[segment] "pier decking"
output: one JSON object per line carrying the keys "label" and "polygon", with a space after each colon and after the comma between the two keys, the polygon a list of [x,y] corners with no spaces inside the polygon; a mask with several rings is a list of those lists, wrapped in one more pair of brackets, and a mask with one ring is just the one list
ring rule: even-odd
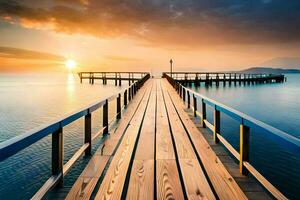
{"label": "pier decking", "polygon": [[[133,199],[154,199],[154,197],[161,199],[182,199],[186,198],[191,199],[247,199],[246,196],[218,158],[204,138],[187,117],[187,114],[183,112],[182,104],[166,80],[158,79],[153,79],[148,81],[136,97],[130,106],[129,110],[116,132],[111,134],[105,143],[101,146],[68,194],[67,199],[90,199],[92,196],[96,199],[118,199],[122,198]],[[95,188],[97,182],[100,176],[104,176],[99,186]],[[104,170],[106,164],[108,166],[107,170]]]}

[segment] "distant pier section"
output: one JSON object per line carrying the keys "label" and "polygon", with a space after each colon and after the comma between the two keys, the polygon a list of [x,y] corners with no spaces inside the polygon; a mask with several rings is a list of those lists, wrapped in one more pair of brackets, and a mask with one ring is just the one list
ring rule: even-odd
{"label": "distant pier section", "polygon": [[78,73],[81,83],[86,79],[88,80],[90,84],[94,84],[96,80],[102,80],[103,84],[106,85],[108,80],[109,80],[114,82],[117,87],[117,85],[121,86],[122,85],[122,81],[128,81],[129,86],[130,85],[136,81],[137,81],[149,74],[150,73],[142,72],[80,72]]}
{"label": "distant pier section", "polygon": [[286,79],[285,75],[279,74],[252,74],[224,72],[223,73],[215,72],[174,72],[172,73],[168,72],[162,73],[171,77],[178,82],[184,85],[189,85],[193,84],[196,86],[200,86],[201,83],[205,83],[206,86],[211,85],[214,83],[218,86],[221,82],[223,85],[230,84],[252,84],[275,83],[280,83],[284,82]]}

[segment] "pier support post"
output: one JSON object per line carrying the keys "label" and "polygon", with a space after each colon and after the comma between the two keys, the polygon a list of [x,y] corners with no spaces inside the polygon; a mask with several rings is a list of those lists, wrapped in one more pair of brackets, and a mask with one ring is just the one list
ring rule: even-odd
{"label": "pier support post", "polygon": [[121,94],[119,94],[117,98],[117,119],[121,119]]}
{"label": "pier support post", "polygon": [[60,128],[58,130],[53,133],[52,134],[52,173],[53,175],[57,175],[61,174],[61,176],[58,186],[61,187],[63,186],[63,146],[63,130],[64,129]]}
{"label": "pier support post", "polygon": [[202,115],[201,124],[203,128],[207,128],[206,127],[204,120],[206,120],[206,105],[204,101],[204,99],[202,99]]}
{"label": "pier support post", "polygon": [[130,72],[128,75],[129,87],[131,85]]}
{"label": "pier support post", "polygon": [[124,95],[124,106],[127,106],[127,90],[125,90]]}
{"label": "pier support post", "polygon": [[119,73],[119,86],[121,86],[122,85],[121,80],[121,73]]}
{"label": "pier support post", "polygon": [[80,81],[81,84],[83,80],[82,76],[82,73],[79,73]]}
{"label": "pier support post", "polygon": [[214,142],[216,143],[220,142],[219,141],[217,134],[220,134],[220,111],[216,109],[216,108],[215,106],[214,115],[214,133],[213,138],[214,136]]}
{"label": "pier support post", "polygon": [[89,114],[85,115],[85,125],[84,130],[85,128],[84,135],[84,143],[88,143],[89,145],[89,146],[85,151],[85,155],[91,155],[91,132],[92,126],[91,113],[87,113]]}
{"label": "pier support post", "polygon": [[183,88],[183,100],[185,104],[185,97],[186,93],[185,92],[185,88]]}
{"label": "pier support post", "polygon": [[108,128],[109,130],[108,123],[108,100],[106,100],[105,104],[103,106],[103,125],[104,129],[103,131],[103,135],[107,135],[108,133]]}
{"label": "pier support post", "polygon": [[195,95],[193,93],[193,101],[194,113],[194,117],[198,116],[197,115],[196,111],[197,113],[197,99]]}
{"label": "pier support post", "polygon": [[187,91],[187,95],[188,101],[187,99],[188,105],[188,110],[190,107],[190,93],[191,92]]}
{"label": "pier support post", "polygon": [[240,171],[241,174],[246,175],[249,173],[247,169],[244,167],[243,162],[245,161],[249,161],[249,137],[250,129],[249,127],[242,124],[240,126],[240,161],[239,165]]}

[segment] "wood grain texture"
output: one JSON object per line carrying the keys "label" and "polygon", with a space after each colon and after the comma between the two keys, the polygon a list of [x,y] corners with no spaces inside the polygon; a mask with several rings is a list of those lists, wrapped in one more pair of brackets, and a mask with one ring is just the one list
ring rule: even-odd
{"label": "wood grain texture", "polygon": [[154,193],[154,150],[155,128],[155,120],[156,98],[156,81],[154,81],[153,86],[151,92],[149,101],[142,126],[136,150],[132,169],[130,175],[130,180],[127,193],[127,199],[153,199]]}
{"label": "wood grain texture", "polygon": [[243,192],[237,184],[221,162],[203,136],[196,127],[194,123],[190,120],[188,114],[184,110],[184,106],[174,90],[173,90],[169,84],[165,80],[164,85],[169,92],[172,99],[183,121],[193,142],[197,152],[203,164],[213,186],[217,194],[220,199],[248,199]]}
{"label": "wood grain texture", "polygon": [[156,82],[158,81],[152,81],[154,82],[150,96],[149,103],[146,111],[144,120],[142,126],[140,136],[137,147],[135,156],[134,160],[154,160],[154,151],[155,145],[154,147],[155,131],[155,124],[156,104],[156,86],[157,88]]}
{"label": "wood grain texture", "polygon": [[142,99],[143,95],[147,88],[142,88],[136,97],[127,108],[127,112],[123,116],[122,120],[119,125],[115,132],[108,137],[104,142],[97,150],[93,157],[91,159],[88,164],[74,184],[68,194],[66,199],[89,199],[98,181],[98,180],[102,173],[111,155],[125,130],[125,129],[138,106],[138,104]]}
{"label": "wood grain texture", "polygon": [[157,160],[156,162],[156,166],[157,174],[156,172],[157,184],[157,199],[162,200],[180,199],[184,199],[182,188],[179,177],[178,171],[175,160]]}
{"label": "wood grain texture", "polygon": [[190,199],[215,199],[215,197],[211,189],[201,168],[197,159],[180,159],[179,161],[181,169],[183,175],[183,179],[185,184],[187,195]]}
{"label": "wood grain texture", "polygon": [[157,160],[164,159],[175,159],[175,156],[172,142],[171,137],[171,133],[169,129],[169,125],[166,111],[162,94],[161,85],[161,81],[159,81],[159,85],[158,87],[159,89],[157,93],[157,117],[156,115],[157,121],[156,144],[156,158]]}
{"label": "wood grain texture", "polygon": [[141,199],[146,200],[153,200],[154,198],[154,161],[153,159],[151,160],[134,160],[130,178],[130,182],[129,185],[126,199],[133,199],[137,200]]}
{"label": "wood grain texture", "polygon": [[165,96],[165,102],[170,122],[170,124],[172,131],[179,160],[180,159],[196,159],[196,156],[194,152],[184,129],[178,116],[166,92],[163,88],[164,98]]}
{"label": "wood grain texture", "polygon": [[184,183],[186,192],[189,198],[194,199],[216,199],[213,193],[198,161],[196,155],[190,142],[188,136],[174,107],[168,94],[166,89],[163,84],[162,90],[164,94],[166,107],[169,114],[170,122],[179,160],[180,167],[183,178]]}
{"label": "wood grain texture", "polygon": [[146,109],[148,99],[151,92],[152,81],[150,79],[151,84],[145,85],[147,91],[139,107],[138,108],[136,113],[132,119],[129,125],[122,141],[109,167],[100,187],[96,195],[95,199],[120,199],[121,197],[126,175],[132,154],[134,146],[142,120],[142,116]]}

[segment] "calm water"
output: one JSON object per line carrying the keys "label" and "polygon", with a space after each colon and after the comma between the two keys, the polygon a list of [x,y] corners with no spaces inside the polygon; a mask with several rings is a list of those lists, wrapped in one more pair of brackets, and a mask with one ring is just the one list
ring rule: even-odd
{"label": "calm water", "polygon": [[[101,84],[89,85],[88,83],[80,84],[77,75],[69,74],[61,75],[30,74],[14,75],[0,74],[0,142],[4,141],[32,129],[47,123],[60,117],[77,110],[87,105],[119,91],[122,87],[111,85],[104,86]],[[8,159],[0,163],[0,199],[28,199],[38,190],[51,174],[51,137],[48,136]],[[64,141],[65,163],[83,143],[83,119],[80,119],[64,128]],[[102,125],[102,108],[93,115],[93,132],[95,133]],[[66,183],[74,181],[72,174],[77,174],[80,170],[81,164],[87,162],[86,157],[79,160],[76,170],[71,170],[69,175],[67,176]],[[115,105],[116,101],[109,103],[109,110],[110,116],[114,115],[116,111]]]}
{"label": "calm water", "polygon": [[[206,88],[204,85],[196,88],[191,86],[192,89],[206,96],[216,100],[226,105],[230,106],[251,116],[288,133],[296,137],[300,138],[300,106],[299,102],[300,96],[300,74],[287,75],[287,82],[275,84],[247,85],[234,85],[234,83],[225,86],[221,84],[219,87],[214,86]],[[300,155],[296,155],[286,149],[281,145],[269,139],[267,135],[252,127],[250,135],[250,163],[256,167],[260,172],[286,195],[292,199],[299,199],[300,195]],[[225,114],[221,114],[221,133],[237,150],[239,147],[239,124]],[[208,105],[208,119],[212,124],[213,120],[213,111]],[[201,105],[199,105],[200,110],[201,112]]]}

